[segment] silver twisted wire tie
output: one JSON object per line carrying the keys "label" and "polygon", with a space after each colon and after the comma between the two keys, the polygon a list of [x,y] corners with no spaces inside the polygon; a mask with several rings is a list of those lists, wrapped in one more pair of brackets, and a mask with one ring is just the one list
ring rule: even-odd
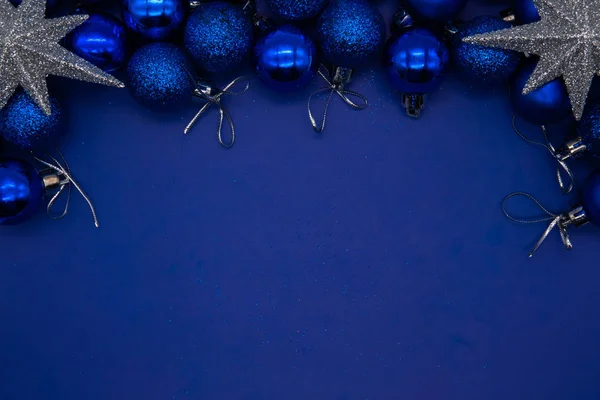
{"label": "silver twisted wire tie", "polygon": [[[540,146],[546,149],[557,162],[556,175],[561,190],[564,194],[568,194],[573,190],[575,183],[575,178],[573,173],[565,161],[560,155],[556,148],[552,144],[549,139],[546,128],[543,124],[541,128],[544,138],[544,142],[532,140],[525,136],[517,127],[516,122],[517,115],[514,113],[512,121],[513,128],[522,140],[530,144]],[[563,173],[567,175],[566,183],[563,177]]]}
{"label": "silver twisted wire tie", "polygon": [[[567,226],[571,224],[570,218],[565,214],[556,214],[552,213],[542,206],[540,202],[531,195],[524,192],[514,192],[505,197],[502,203],[502,209],[507,218],[514,222],[524,224],[534,224],[538,223],[549,222],[549,225],[540,238],[529,253],[529,257],[532,257],[554,228],[558,228],[562,242],[567,250],[571,250],[573,246],[568,235]],[[544,212],[546,216],[528,219],[522,219],[514,217],[507,211],[507,203],[510,199],[521,196],[530,200]]]}
{"label": "silver twisted wire tie", "polygon": [[[69,210],[72,186],[78,191],[87,203],[91,211],[95,225],[98,229],[99,225],[97,214],[90,198],[73,178],[70,167],[62,154],[59,150],[55,150],[62,161],[62,164],[56,157],[49,157],[52,163],[38,157],[34,157],[35,160],[55,173],[60,180],[59,187],[57,191],[52,197],[48,203],[47,208],[47,215],[56,220],[65,217]],[[61,195],[66,189],[66,196],[65,205],[63,211],[57,214],[53,212],[54,206]]]}
{"label": "silver twisted wire tie", "polygon": [[[346,80],[342,79],[329,79],[329,73],[326,67],[321,64],[317,72],[326,83],[328,85],[315,90],[310,94],[308,101],[308,113],[313,128],[317,133],[321,133],[324,129],[327,117],[329,105],[334,94],[336,94],[349,106],[355,110],[364,110],[368,105],[368,101],[366,97],[358,92],[347,90],[345,89],[345,85],[350,81],[348,76]],[[327,97],[321,123],[317,123],[312,111],[312,102],[313,98],[324,93],[327,93]],[[354,97],[362,102],[362,104],[353,101],[349,96]]]}
{"label": "silver twisted wire tie", "polygon": [[[201,116],[213,105],[219,106],[219,116],[217,130],[217,137],[220,145],[226,148],[232,147],[235,141],[235,128],[233,120],[230,114],[224,106],[221,100],[224,95],[238,96],[247,92],[250,87],[250,82],[247,77],[241,76],[232,81],[222,89],[214,89],[204,85],[199,85],[194,94],[198,97],[206,101],[206,102],[186,127],[183,134],[188,134]],[[231,139],[227,142],[224,141],[222,131],[225,118],[230,126],[231,134]],[[244,88],[238,91],[232,90],[232,87],[245,80]]]}

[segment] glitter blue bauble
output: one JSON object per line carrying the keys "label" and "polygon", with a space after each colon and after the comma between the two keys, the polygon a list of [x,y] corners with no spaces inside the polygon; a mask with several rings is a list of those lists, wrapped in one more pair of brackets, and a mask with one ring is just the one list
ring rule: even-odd
{"label": "glitter blue bauble", "polygon": [[524,119],[535,124],[549,124],[558,122],[564,119],[572,113],[571,106],[565,84],[560,77],[548,83],[526,95],[521,94],[536,65],[537,60],[531,57],[520,64],[516,72],[511,85],[511,99],[515,112]]}
{"label": "glitter blue bauble", "polygon": [[583,184],[581,194],[581,204],[590,223],[600,226],[600,170],[597,170],[591,174]]}
{"label": "glitter blue bauble", "polygon": [[388,40],[384,53],[383,61],[389,80],[394,88],[404,93],[411,94],[422,94],[430,92],[438,86],[449,63],[450,56],[449,51],[441,38],[428,29],[420,27],[411,27],[392,37]]}
{"label": "glitter blue bauble", "polygon": [[278,91],[289,91],[304,87],[313,79],[318,69],[317,50],[312,40],[299,29],[291,25],[284,25],[277,28],[258,40],[254,48],[254,61],[256,74],[266,85]]}
{"label": "glitter blue bauble", "polygon": [[90,14],[88,19],[81,25],[73,30],[66,38],[66,44],[69,49],[79,56],[97,66],[107,72],[111,72],[123,67],[126,61],[126,30],[123,24],[111,15],[95,13],[97,14]]}
{"label": "glitter blue bauble", "polygon": [[127,65],[128,87],[133,97],[144,106],[157,110],[169,110],[180,106],[191,100],[196,85],[193,77],[191,65],[185,53],[181,49],[174,45],[166,43],[152,43],[141,48],[134,53]]}
{"label": "glitter blue bauble", "polygon": [[11,98],[6,105],[0,112],[0,135],[5,141],[14,145],[21,149],[29,151],[41,151],[55,145],[62,132],[64,113],[58,102],[54,97],[50,97],[50,103],[52,112],[49,116],[44,113],[25,91],[19,89]]}
{"label": "glitter blue bauble", "polygon": [[123,19],[128,29],[133,31],[148,39],[155,40],[163,40],[168,38],[183,25],[189,6],[189,2],[182,0],[122,0],[122,9]]}
{"label": "glitter blue bauble", "polygon": [[267,4],[274,15],[282,19],[290,21],[299,21],[308,20],[317,17],[319,13],[323,11],[328,4],[328,0],[267,0]]}
{"label": "glitter blue bauble", "polygon": [[334,0],[325,10],[317,21],[317,38],[325,61],[339,67],[354,68],[369,61],[378,56],[385,40],[385,24],[382,15],[374,6],[363,0]]}
{"label": "glitter blue bauble", "polygon": [[5,225],[12,225],[20,223],[28,219],[40,209],[44,201],[44,189],[42,180],[33,165],[24,161],[13,159],[0,159],[0,224]]}
{"label": "glitter blue bauble", "polygon": [[515,0],[514,6],[514,10],[515,22],[519,25],[527,24],[540,21],[540,17],[539,13],[532,0]]}
{"label": "glitter blue bauble", "polygon": [[197,66],[206,71],[213,72],[219,72],[232,69],[245,62],[251,53],[253,42],[253,29],[251,20],[242,10],[239,6],[222,1],[216,1],[200,5],[190,16],[185,26],[184,39],[185,46],[192,57]]}
{"label": "glitter blue bauble", "polygon": [[473,82],[480,83],[498,84],[506,82],[514,72],[518,66],[520,58],[520,54],[513,51],[481,46],[463,42],[464,38],[472,35],[484,33],[510,28],[512,25],[498,17],[482,16],[465,23],[459,27],[457,32],[453,38],[451,47],[454,64],[461,75],[466,79]]}
{"label": "glitter blue bauble", "polygon": [[468,0],[404,0],[403,5],[411,16],[416,19],[419,20],[435,22],[441,24],[445,24],[455,19],[465,6]]}
{"label": "glitter blue bauble", "polygon": [[600,104],[597,104],[586,108],[581,119],[577,125],[577,133],[581,138],[583,143],[586,147],[586,154],[589,154],[596,158],[600,158]]}

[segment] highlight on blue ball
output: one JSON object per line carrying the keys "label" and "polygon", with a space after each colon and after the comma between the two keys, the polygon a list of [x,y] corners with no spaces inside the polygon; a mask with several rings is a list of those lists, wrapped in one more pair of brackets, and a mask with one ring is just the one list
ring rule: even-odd
{"label": "highlight on blue ball", "polygon": [[0,225],[13,225],[21,223],[27,220],[40,210],[44,201],[45,191],[42,180],[38,172],[31,163],[21,160],[4,158],[0,160]]}
{"label": "highlight on blue ball", "polygon": [[150,40],[163,40],[167,39],[175,33],[178,29],[182,27],[189,8],[189,1],[183,0],[122,0],[122,11],[123,19],[127,27],[132,31]]}
{"label": "highlight on blue ball", "polygon": [[274,15],[286,21],[301,21],[313,19],[321,13],[327,5],[329,0],[267,0],[267,4]]}

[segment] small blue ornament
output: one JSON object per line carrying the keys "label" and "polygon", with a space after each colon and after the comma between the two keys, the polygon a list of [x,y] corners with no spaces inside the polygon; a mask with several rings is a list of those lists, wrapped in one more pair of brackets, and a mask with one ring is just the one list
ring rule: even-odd
{"label": "small blue ornament", "polygon": [[189,2],[182,0],[122,0],[123,19],[128,29],[150,40],[164,40],[168,38],[183,25],[189,6]]}
{"label": "small blue ornament", "polygon": [[247,60],[252,50],[253,38],[253,29],[251,20],[243,11],[241,7],[224,1],[215,1],[200,5],[190,16],[185,26],[184,37],[185,47],[192,57],[197,66],[208,72],[221,72],[235,68]]}
{"label": "small blue ornament", "polygon": [[123,67],[126,61],[126,30],[124,25],[118,20],[111,15],[95,13],[97,14],[90,14],[88,19],[84,23],[73,30],[66,38],[66,44],[69,49],[79,56],[97,66],[107,72],[111,72]]}
{"label": "small blue ornament", "polygon": [[497,84],[506,82],[517,68],[521,57],[519,53],[513,51],[495,48],[481,46],[463,42],[463,38],[477,34],[485,33],[509,28],[513,25],[497,17],[483,16],[474,19],[461,25],[452,40],[452,44],[451,48],[454,62],[460,74],[466,79],[473,82],[480,83]]}
{"label": "small blue ornament", "polygon": [[588,221],[595,225],[600,226],[600,170],[597,170],[588,177],[583,186],[581,194],[581,203]]}
{"label": "small blue ornament", "polygon": [[577,123],[577,134],[579,135],[581,142],[585,147],[585,152],[596,158],[600,158],[600,104],[592,106],[585,110],[581,120]]}
{"label": "small blue ornament", "polygon": [[42,180],[33,165],[24,161],[12,159],[0,159],[0,225],[14,225],[25,221],[35,214],[42,207],[45,192]]}
{"label": "small blue ornament", "polygon": [[307,85],[315,77],[319,64],[317,58],[317,50],[312,40],[299,29],[291,25],[284,25],[277,28],[258,40],[254,48],[255,71],[260,79],[268,86],[278,91],[289,91],[301,88]]}
{"label": "small blue ornament", "polygon": [[319,17],[317,24],[317,38],[325,61],[334,65],[346,68],[355,68],[377,57],[381,50],[385,39],[385,23],[382,15],[376,7],[363,0],[334,0]]}
{"label": "small blue ornament", "polygon": [[144,106],[157,110],[163,109],[168,110],[176,108],[190,101],[196,85],[190,62],[184,52],[176,46],[168,43],[152,43],[141,48],[135,52],[128,63],[127,72],[129,89],[133,97]]}
{"label": "small blue ornament", "polygon": [[293,21],[302,21],[312,19],[318,16],[328,4],[328,0],[267,0],[267,4],[274,15],[284,20]]}
{"label": "small blue ornament", "polygon": [[515,0],[514,9],[515,22],[519,25],[522,25],[537,22],[541,20],[539,13],[532,0]]}
{"label": "small blue ornament", "polygon": [[430,21],[444,25],[456,18],[466,5],[467,0],[405,0],[403,3],[410,15],[414,18],[418,20]]}
{"label": "small blue ornament", "polygon": [[5,141],[14,145],[21,149],[28,151],[42,151],[56,144],[61,133],[64,117],[63,111],[58,102],[54,97],[50,97],[50,101],[52,112],[49,116],[41,109],[36,104],[24,90],[18,90],[11,98],[6,105],[0,112],[0,135]]}
{"label": "small blue ornament", "polygon": [[526,95],[522,94],[525,86],[536,66],[537,61],[531,57],[525,61],[518,67],[511,86],[511,99],[515,112],[522,118],[532,123],[542,125],[556,123],[566,118],[572,113],[571,106],[566,88],[563,80],[558,78],[550,82]]}

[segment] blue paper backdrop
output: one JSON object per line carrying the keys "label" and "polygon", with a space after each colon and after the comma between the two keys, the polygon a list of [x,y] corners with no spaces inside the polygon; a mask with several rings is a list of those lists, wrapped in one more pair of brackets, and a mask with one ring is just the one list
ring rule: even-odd
{"label": "blue paper backdrop", "polygon": [[[518,226],[506,220],[499,209],[502,198],[512,190],[528,190],[557,212],[572,202],[559,194],[548,155],[522,142],[511,129],[511,110],[506,89],[482,92],[449,78],[431,98],[420,121],[406,118],[395,94],[376,65],[358,72],[351,88],[367,95],[372,105],[364,112],[352,112],[334,98],[327,129],[321,137],[312,132],[305,110],[309,90],[286,97],[273,94],[255,81],[248,95],[226,100],[238,127],[238,142],[232,150],[220,149],[215,138],[216,110],[210,111],[188,137],[181,131],[198,106],[167,115],[151,114],[136,105],[127,92],[65,80],[54,81],[70,113],[68,136],[62,147],[78,178],[96,202],[102,226],[96,230],[84,202],[76,197],[70,215],[58,223],[42,215],[25,225],[0,229],[0,400],[329,399],[591,400],[600,398],[600,297],[598,265],[600,230],[590,226],[571,231],[576,250],[566,253],[555,231],[532,260],[526,254],[546,226]],[[472,4],[465,17],[502,8]],[[389,20],[395,5],[391,1],[380,4]],[[578,161],[578,176],[583,179],[590,166]],[[524,128],[532,136],[539,132],[531,126]]]}

